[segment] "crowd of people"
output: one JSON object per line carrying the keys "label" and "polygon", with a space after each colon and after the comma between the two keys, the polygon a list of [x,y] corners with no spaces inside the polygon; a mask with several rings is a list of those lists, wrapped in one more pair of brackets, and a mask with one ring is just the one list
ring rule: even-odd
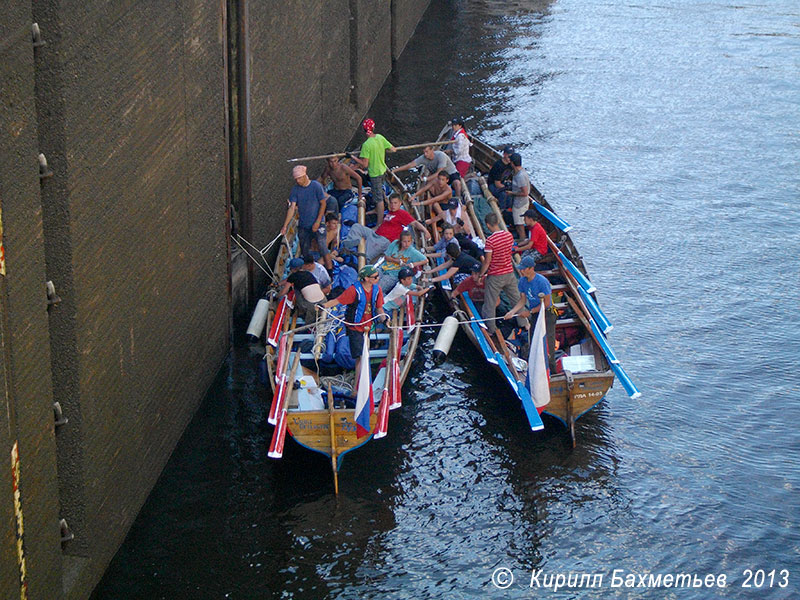
{"label": "crowd of people", "polygon": [[[413,161],[391,168],[393,174],[424,166],[430,176],[408,199],[413,206],[429,207],[430,217],[422,223],[402,207],[402,198],[388,187],[386,155],[396,151],[395,146],[375,130],[375,122],[368,118],[361,124],[367,137],[358,154],[347,153],[344,158],[328,158],[320,176],[312,181],[305,166],[295,166],[291,174],[296,182],[289,196],[288,211],[280,233],[284,234],[297,213],[297,239],[301,256],[288,262],[289,275],[280,283],[280,296],[293,287],[299,314],[306,322],[313,322],[318,310],[344,305],[350,354],[358,367],[363,349],[363,333],[371,327],[374,320],[387,320],[392,311],[404,306],[407,296],[418,297],[429,292],[433,283],[449,280],[453,297],[468,291],[474,302],[482,302],[482,316],[490,333],[497,329],[496,314],[502,292],[507,303],[503,320],[516,319],[517,327],[527,330],[543,306],[537,293],[543,292],[551,357],[555,325],[548,279],[536,273],[536,268],[548,255],[547,234],[529,200],[530,181],[519,154],[507,146],[488,174],[488,186],[517,236],[502,227],[496,213],[490,212],[484,217],[488,237],[484,240],[477,235],[462,199],[466,178],[473,167],[469,140],[462,118],[454,118],[452,139],[447,152],[430,145]],[[370,225],[357,222],[357,205],[365,202]],[[356,272],[353,268],[361,250],[367,264]],[[514,270],[513,253],[521,254],[519,279]],[[437,243],[430,245],[432,228],[441,229]],[[414,229],[424,241],[421,248],[414,246]],[[427,268],[429,258],[441,259],[437,267]]]}

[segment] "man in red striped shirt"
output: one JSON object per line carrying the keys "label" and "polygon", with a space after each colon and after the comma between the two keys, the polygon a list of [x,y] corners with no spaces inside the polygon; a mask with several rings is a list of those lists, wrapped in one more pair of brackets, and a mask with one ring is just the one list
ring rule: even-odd
{"label": "man in red striped shirt", "polygon": [[[484,261],[480,273],[480,279],[485,278],[485,289],[482,315],[484,319],[491,319],[485,322],[490,334],[494,335],[496,330],[495,321],[497,301],[501,292],[505,294],[514,307],[519,299],[519,291],[517,285],[517,278],[513,270],[512,253],[514,239],[511,233],[500,229],[497,215],[493,213],[488,213],[485,218],[486,227],[493,233],[486,239],[484,250]],[[525,321],[517,316],[517,323],[519,327],[525,327]]]}

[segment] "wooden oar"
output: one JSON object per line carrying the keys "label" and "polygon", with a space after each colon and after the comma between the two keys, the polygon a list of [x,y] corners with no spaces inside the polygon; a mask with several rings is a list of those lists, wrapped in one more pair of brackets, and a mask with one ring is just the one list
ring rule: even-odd
{"label": "wooden oar", "polygon": [[400,328],[402,324],[401,319],[404,311],[395,311],[393,315],[392,327],[390,360],[387,364],[387,376],[391,378],[390,393],[390,400],[389,409],[393,410],[401,407],[402,402],[399,363],[401,352],[402,341]]}
{"label": "wooden oar", "polygon": [[[273,425],[277,424],[279,411],[285,396],[291,392],[287,378],[288,366],[288,357],[290,356],[294,339],[294,331],[292,331],[287,338],[285,332],[282,336],[280,344],[281,347],[276,364],[276,387],[273,395],[273,399],[268,416],[268,422]],[[296,316],[294,316],[294,320],[296,323]]]}
{"label": "wooden oar", "polygon": [[331,462],[334,479],[335,495],[338,495],[338,453],[336,445],[334,410],[334,398],[330,382],[327,383],[327,388],[329,415],[330,441],[331,443]]}
{"label": "wooden oar", "polygon": [[[355,151],[353,152],[349,152],[312,156],[287,159],[287,162],[293,162],[317,160],[331,158],[340,158],[344,157],[348,154],[354,154],[359,151]],[[448,141],[438,142],[429,142],[395,147],[395,151],[399,151],[422,148],[430,146],[439,146],[452,143],[452,139]]]}
{"label": "wooden oar", "polygon": [[269,458],[280,458],[282,457],[287,427],[288,402],[294,389],[294,385],[297,368],[300,362],[300,351],[298,350],[292,365],[290,378],[287,384],[287,390],[279,415],[278,421],[273,432],[273,436],[268,454]]}
{"label": "wooden oar", "polygon": [[565,379],[567,388],[566,411],[567,424],[569,431],[573,449],[576,447],[575,423],[575,419],[573,411],[574,400],[573,396],[575,391],[575,385],[573,374],[568,370],[564,370]]}
{"label": "wooden oar", "polygon": [[[488,361],[490,359],[494,360],[494,356],[498,351],[487,331],[477,323],[473,323],[478,319],[475,315],[477,308],[476,306],[474,311],[472,310],[473,304],[467,292],[464,292],[464,306],[470,321],[474,322],[469,324],[473,327],[473,332],[480,344],[481,337],[486,342],[487,348],[483,350]],[[479,331],[481,336],[479,336]]]}
{"label": "wooden oar", "polygon": [[[378,414],[374,436],[375,440],[386,436],[388,432],[388,419],[392,393],[391,388],[392,383],[391,372],[391,367],[393,359],[394,336],[390,334],[388,351],[384,369],[384,384],[379,405]],[[389,326],[394,327],[395,323],[395,314],[394,312]],[[391,329],[392,333],[395,331]]]}

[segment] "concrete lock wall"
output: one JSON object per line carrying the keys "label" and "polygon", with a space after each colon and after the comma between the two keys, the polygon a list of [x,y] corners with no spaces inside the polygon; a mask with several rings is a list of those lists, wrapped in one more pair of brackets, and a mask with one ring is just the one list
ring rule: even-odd
{"label": "concrete lock wall", "polygon": [[[224,0],[147,1],[45,0],[1,4],[0,65],[3,84],[0,115],[0,217],[6,272],[0,276],[0,347],[3,351],[4,407],[0,414],[0,468],[0,599],[21,597],[54,599],[87,597],[118,548],[227,353],[229,342],[230,285],[227,230],[228,148],[226,43],[228,8]],[[287,157],[342,148],[367,110],[427,6],[428,0],[344,0],[316,3],[241,0],[247,6],[250,191],[236,202],[247,202],[255,245],[271,240],[280,227],[291,182]],[[45,281],[53,280],[59,301],[48,307]],[[53,403],[58,402],[69,423],[55,426]],[[30,26],[36,21],[45,44],[34,44]],[[19,454],[18,470],[12,467],[12,449]],[[40,169],[39,152],[48,160]]]}
{"label": "concrete lock wall", "polygon": [[[276,235],[282,224],[289,192],[292,186],[291,166],[285,158],[323,154],[342,151],[391,71],[392,63],[406,45],[428,6],[430,0],[333,0],[322,3],[284,2],[275,11],[273,2],[253,0],[249,7],[250,75],[250,167],[252,182],[252,237],[260,248]],[[324,166],[322,160],[307,163],[311,177],[316,177]],[[378,132],[381,124],[377,117]]]}
{"label": "concrete lock wall", "polygon": [[[52,389],[51,385],[45,265],[37,146],[37,127],[34,97],[34,59],[31,38],[31,2],[9,2],[3,7],[0,22],[0,97],[2,133],[0,137],[0,217],[4,258],[4,274],[0,274],[0,335],[2,339],[4,391],[3,406],[0,410],[0,516],[3,526],[0,536],[0,597],[20,599],[22,586],[26,587],[29,598],[47,598],[52,590],[60,590],[60,557]],[[21,578],[23,570],[37,573],[36,577]],[[17,454],[19,461],[12,466],[12,454]],[[19,503],[15,497],[15,482],[19,493]],[[17,546],[17,535],[23,543]]]}

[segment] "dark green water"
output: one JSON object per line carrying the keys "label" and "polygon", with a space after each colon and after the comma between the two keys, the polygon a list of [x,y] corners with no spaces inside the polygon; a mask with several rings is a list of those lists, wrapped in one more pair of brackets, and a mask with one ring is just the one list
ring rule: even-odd
{"label": "dark green water", "polygon": [[[632,402],[618,385],[598,408],[579,421],[576,451],[555,423],[539,436],[527,432],[519,406],[461,336],[445,366],[433,367],[428,338],[405,389],[405,407],[392,416],[389,436],[347,456],[341,477],[341,496],[334,499],[328,462],[289,444],[283,461],[269,460],[268,396],[258,384],[254,358],[244,346],[234,350],[99,587],[95,600],[170,598],[655,598],[797,598],[800,579],[800,389],[795,371],[800,364],[800,260],[800,8],[786,0],[757,4],[701,3],[673,0],[658,3],[435,1],[369,113],[389,140],[401,145],[430,139],[454,113],[468,117],[468,127],[496,144],[514,143],[537,184],[562,216],[569,220],[605,311],[615,325],[609,339],[644,396]],[[726,589],[611,588],[613,569],[639,573],[726,574]],[[604,574],[602,587],[560,590],[530,588],[532,568],[547,574]],[[772,587],[743,588],[745,569],[776,570]],[[494,587],[491,574],[503,566],[516,578],[507,590]]]}

